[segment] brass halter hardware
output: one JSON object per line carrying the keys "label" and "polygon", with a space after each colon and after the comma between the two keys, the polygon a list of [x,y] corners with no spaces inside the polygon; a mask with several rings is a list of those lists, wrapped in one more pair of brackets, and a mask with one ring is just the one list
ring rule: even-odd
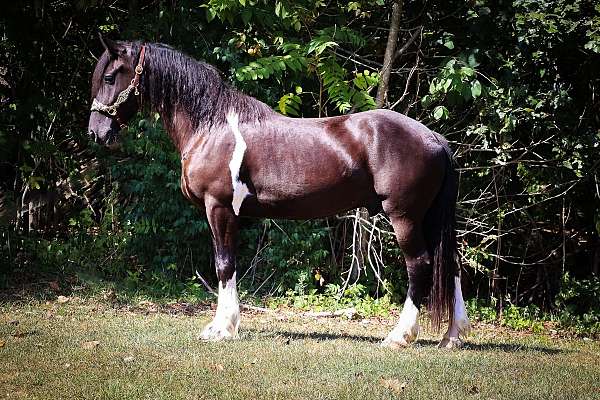
{"label": "brass halter hardware", "polygon": [[134,77],[131,81],[129,86],[119,93],[114,103],[110,105],[106,105],[94,98],[91,108],[91,111],[96,111],[108,114],[113,117],[115,117],[121,128],[126,127],[126,124],[121,121],[118,114],[118,109],[120,105],[127,101],[132,90],[136,96],[140,96],[139,87],[140,77],[143,72],[145,53],[146,48],[143,44],[140,51],[138,64],[135,68],[135,73]]}

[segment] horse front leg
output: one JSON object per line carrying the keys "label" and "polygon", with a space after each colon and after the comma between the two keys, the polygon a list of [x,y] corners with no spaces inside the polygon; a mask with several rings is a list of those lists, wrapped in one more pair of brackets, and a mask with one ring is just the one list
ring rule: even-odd
{"label": "horse front leg", "polygon": [[200,335],[201,340],[214,341],[237,338],[240,319],[240,311],[236,283],[236,274],[235,257],[238,228],[237,218],[230,207],[225,206],[215,201],[206,201],[206,210],[208,221],[211,229],[213,241],[216,270],[219,281],[217,310],[214,319],[204,329]]}

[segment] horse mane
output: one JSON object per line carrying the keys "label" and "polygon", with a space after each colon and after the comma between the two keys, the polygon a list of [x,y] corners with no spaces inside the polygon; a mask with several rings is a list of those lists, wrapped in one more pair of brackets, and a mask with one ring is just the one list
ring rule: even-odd
{"label": "horse mane", "polygon": [[[226,123],[226,116],[229,111],[234,111],[238,114],[240,123],[260,121],[264,117],[274,112],[269,106],[254,98],[237,91],[222,79],[219,71],[212,66],[204,62],[198,61],[164,44],[145,44],[146,48],[145,65],[145,71],[142,75],[141,86],[142,100],[149,103],[150,108],[163,113],[166,118],[171,120],[175,112],[182,109],[188,114],[193,127],[197,130],[200,126],[211,127]],[[132,49],[136,61],[141,47],[141,42],[132,42]]]}

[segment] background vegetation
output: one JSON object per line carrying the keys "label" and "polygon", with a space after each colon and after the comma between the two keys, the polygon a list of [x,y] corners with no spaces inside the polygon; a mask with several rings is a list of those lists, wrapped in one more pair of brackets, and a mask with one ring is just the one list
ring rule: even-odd
{"label": "background vegetation", "polygon": [[[563,322],[600,332],[600,188],[599,175],[600,5],[590,0],[445,1],[403,0],[394,6],[399,19],[397,46],[392,56],[387,96],[376,98],[392,16],[392,2],[381,0],[342,1],[194,0],[94,0],[60,1],[30,0],[4,5],[0,21],[0,283],[5,288],[18,276],[33,277],[52,272],[101,277],[129,287],[169,296],[203,296],[204,289],[196,276],[214,280],[207,223],[179,192],[180,160],[156,116],[146,116],[130,126],[117,152],[92,146],[86,135],[91,71],[101,51],[97,31],[115,39],[163,42],[217,66],[232,85],[258,98],[285,115],[309,117],[335,115],[376,108],[376,102],[417,119],[449,138],[460,166],[459,231],[464,287],[483,320],[497,318],[506,312],[522,315],[552,313]],[[384,304],[402,299],[406,284],[399,251],[383,215],[368,220],[359,212],[325,220],[301,222],[244,220],[238,265],[242,288],[250,294],[274,296],[290,295],[308,305],[327,294],[345,293],[351,298],[381,298]]]}

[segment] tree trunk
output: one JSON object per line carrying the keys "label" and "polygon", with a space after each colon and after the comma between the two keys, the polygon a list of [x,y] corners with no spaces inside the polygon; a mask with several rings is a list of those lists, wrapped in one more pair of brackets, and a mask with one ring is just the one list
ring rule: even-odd
{"label": "tree trunk", "polygon": [[383,108],[387,101],[387,96],[391,71],[395,53],[399,30],[400,20],[402,12],[402,6],[403,0],[398,0],[393,2],[389,33],[384,57],[383,66],[380,73],[380,80],[376,100],[377,108]]}

